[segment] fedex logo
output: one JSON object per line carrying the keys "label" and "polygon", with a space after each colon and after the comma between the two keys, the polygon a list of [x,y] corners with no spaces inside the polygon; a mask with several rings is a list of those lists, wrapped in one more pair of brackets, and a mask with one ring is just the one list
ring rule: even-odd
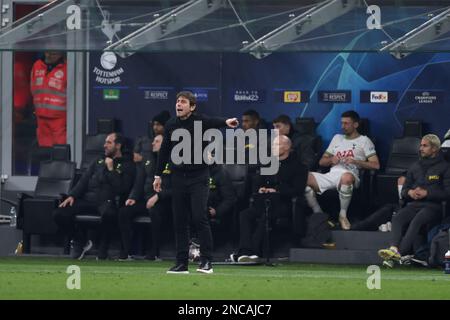
{"label": "fedex logo", "polygon": [[371,93],[370,91],[370,102],[373,103],[388,103],[388,92],[376,92],[372,91]]}

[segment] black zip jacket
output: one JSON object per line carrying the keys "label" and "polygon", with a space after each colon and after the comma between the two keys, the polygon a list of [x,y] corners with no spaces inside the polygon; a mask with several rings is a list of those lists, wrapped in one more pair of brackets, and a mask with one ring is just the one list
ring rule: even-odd
{"label": "black zip jacket", "polygon": [[[153,188],[154,177],[155,163],[149,159],[137,164],[136,167],[136,179],[128,199],[132,199],[138,201],[143,201],[146,203],[152,196],[156,194]],[[167,163],[161,175],[162,181],[162,190],[158,194],[158,201],[162,201],[169,200],[171,195],[171,172]]]}
{"label": "black zip jacket", "polygon": [[299,162],[295,152],[291,152],[287,159],[281,160],[278,173],[274,175],[258,175],[256,181],[254,193],[258,191],[261,187],[273,188],[280,193],[280,196],[283,201],[289,201],[294,197],[303,197],[308,175],[308,168],[303,164]]}
{"label": "black zip jacket", "polygon": [[[202,139],[204,133],[207,129],[216,128],[221,128],[226,127],[225,118],[214,118],[196,114],[192,114],[188,119],[182,120],[179,118],[173,118],[168,121],[165,126],[164,137],[159,154],[156,168],[155,175],[160,176],[166,164],[169,163],[172,170],[179,172],[187,172],[199,170],[207,168],[207,164],[203,160],[203,150],[210,142],[202,142],[202,152],[201,156],[202,160],[202,164],[194,164],[194,139],[199,137],[194,137],[194,121],[202,121],[202,130],[200,139]],[[182,141],[171,141],[172,133],[178,129],[184,129],[188,130],[191,136],[191,164],[183,164],[176,165],[172,162],[171,155],[173,147]]]}
{"label": "black zip jacket", "polygon": [[227,213],[231,213],[233,207],[237,200],[232,183],[229,177],[226,173],[221,165],[211,165],[210,168],[209,193],[208,202],[208,207],[213,207],[216,211],[216,219],[222,219]]}
{"label": "black zip jacket", "polygon": [[[410,201],[438,203],[450,198],[450,175],[449,164],[444,160],[443,156],[440,154],[434,158],[421,159],[412,165],[407,172],[406,181],[403,187],[402,192],[403,198]],[[413,200],[408,194],[409,190],[417,188],[415,187],[421,187],[427,191],[427,195],[424,199],[418,200]]]}
{"label": "black zip jacket", "polygon": [[135,173],[135,166],[133,162],[126,157],[116,158],[113,161],[113,170],[109,171],[106,166],[104,157],[103,157],[92,162],[89,166],[87,170],[82,176],[78,182],[68,194],[76,199],[82,199],[99,204],[107,200],[115,200],[118,196],[122,202],[128,194],[133,184]]}

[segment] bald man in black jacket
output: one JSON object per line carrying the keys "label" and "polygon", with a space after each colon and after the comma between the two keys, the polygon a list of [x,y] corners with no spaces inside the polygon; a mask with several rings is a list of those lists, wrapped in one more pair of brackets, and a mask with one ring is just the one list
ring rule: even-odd
{"label": "bald man in black jacket", "polygon": [[[292,210],[292,198],[297,197],[301,202],[305,194],[303,191],[306,186],[308,171],[307,166],[299,162],[296,153],[291,150],[292,144],[290,139],[284,135],[280,135],[274,139],[272,146],[273,154],[278,155],[279,163],[279,169],[277,173],[273,175],[259,175],[256,184],[255,192],[262,194],[279,193],[280,198],[278,202],[270,204],[272,209],[270,214],[272,222],[281,217],[290,218]],[[265,232],[264,203],[255,203],[254,205],[240,213],[240,235],[239,248],[236,254],[230,255],[232,262],[257,262],[261,254],[261,247]],[[295,214],[298,215],[296,221],[302,221],[302,216],[301,207],[297,205]],[[302,226],[294,226],[294,231],[298,232]]]}

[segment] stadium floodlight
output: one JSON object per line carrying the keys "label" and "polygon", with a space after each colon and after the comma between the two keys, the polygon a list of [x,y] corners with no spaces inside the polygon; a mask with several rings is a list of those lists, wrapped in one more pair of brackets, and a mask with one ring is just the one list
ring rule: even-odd
{"label": "stadium floodlight", "polygon": [[240,50],[242,52],[248,52],[259,59],[266,57],[274,51],[300,37],[318,28],[343,15],[357,7],[361,6],[361,0],[328,0],[320,3],[316,6],[296,17],[290,16],[291,20],[279,27],[251,43]]}
{"label": "stadium floodlight", "polygon": [[104,51],[114,51],[123,58],[131,55],[138,50],[188,25],[221,8],[226,7],[226,0],[191,0],[179,6],[144,26],[105,48]]}
{"label": "stadium floodlight", "polygon": [[45,5],[37,10],[17,21],[9,28],[0,35],[0,43],[13,44],[20,42],[34,35],[39,33],[56,24],[66,19],[67,15],[67,8],[72,5],[79,5],[80,0],[57,0]]}
{"label": "stadium floodlight", "polygon": [[380,52],[389,52],[398,59],[402,59],[410,54],[414,51],[446,33],[450,31],[450,6],[447,9],[438,15],[433,17],[425,23],[410,31],[400,38],[380,49]]}

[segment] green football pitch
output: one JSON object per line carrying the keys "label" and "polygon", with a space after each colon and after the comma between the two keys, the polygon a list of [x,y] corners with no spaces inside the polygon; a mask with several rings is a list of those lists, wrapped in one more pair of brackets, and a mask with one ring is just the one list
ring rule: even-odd
{"label": "green football pitch", "polygon": [[[191,264],[189,275],[167,275],[166,270],[172,265],[172,261],[155,262],[145,261],[120,262],[110,261],[96,261],[92,259],[80,261],[58,258],[13,257],[0,259],[0,299],[133,299],[194,300],[199,299],[206,300],[215,299],[235,300],[248,299],[252,300],[269,299],[277,300],[308,299],[450,299],[450,275],[444,274],[442,270],[400,267],[395,269],[380,269],[380,289],[368,290],[367,282],[374,284],[373,278],[367,280],[372,274],[367,272],[367,266],[345,266],[284,263],[273,266],[253,266],[219,265],[214,266],[214,274],[200,274],[196,272],[196,265]],[[67,283],[75,283],[71,277],[75,275],[67,272],[70,265],[79,266],[79,276],[80,289],[67,289]]]}

